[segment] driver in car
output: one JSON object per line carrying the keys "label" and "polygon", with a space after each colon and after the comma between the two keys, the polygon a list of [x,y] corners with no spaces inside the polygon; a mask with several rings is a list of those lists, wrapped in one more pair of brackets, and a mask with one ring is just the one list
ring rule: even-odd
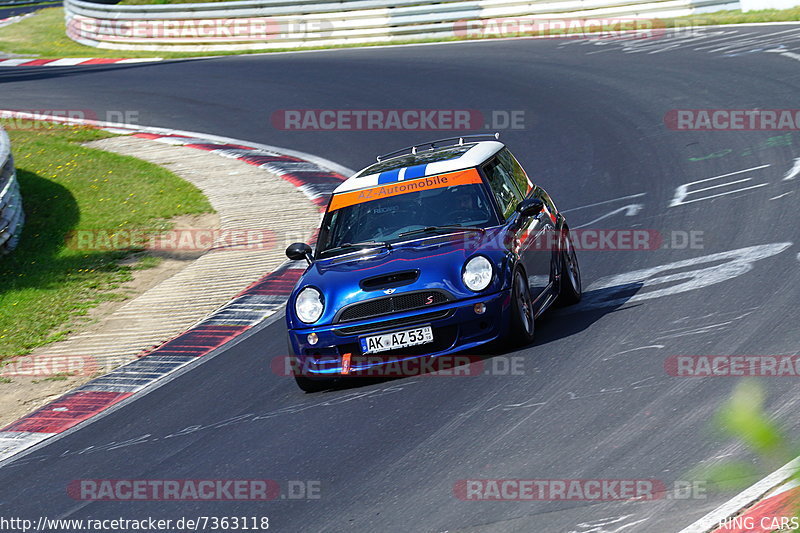
{"label": "driver in car", "polygon": [[451,193],[452,200],[448,203],[452,206],[452,211],[448,213],[449,219],[446,224],[467,224],[476,222],[476,218],[481,214],[475,194],[467,187],[456,187]]}

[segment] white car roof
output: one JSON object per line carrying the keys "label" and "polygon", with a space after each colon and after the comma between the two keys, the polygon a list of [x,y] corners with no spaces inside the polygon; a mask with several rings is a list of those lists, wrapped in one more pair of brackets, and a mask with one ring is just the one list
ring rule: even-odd
{"label": "white car roof", "polygon": [[432,150],[422,150],[414,154],[404,154],[366,167],[345,181],[334,190],[334,194],[367,188],[390,183],[446,173],[479,166],[505,147],[503,143],[496,141],[480,141],[461,145],[446,146]]}

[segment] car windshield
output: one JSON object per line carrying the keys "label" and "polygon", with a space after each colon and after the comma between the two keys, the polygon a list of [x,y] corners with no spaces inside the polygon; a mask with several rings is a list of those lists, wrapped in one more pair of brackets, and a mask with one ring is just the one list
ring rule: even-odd
{"label": "car windshield", "polygon": [[427,228],[446,226],[464,226],[481,228],[496,224],[496,217],[481,184],[471,183],[457,186],[418,191],[354,204],[328,212],[323,222],[319,244],[320,256],[331,256],[355,251],[366,246],[348,246],[357,243],[387,243],[426,237],[425,232],[418,232],[413,236],[403,234]]}

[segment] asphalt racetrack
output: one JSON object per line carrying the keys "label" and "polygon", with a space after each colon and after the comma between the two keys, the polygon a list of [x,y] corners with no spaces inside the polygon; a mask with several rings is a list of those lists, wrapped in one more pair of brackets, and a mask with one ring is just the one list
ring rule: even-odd
{"label": "asphalt racetrack", "polygon": [[[281,110],[328,109],[480,110],[487,121],[518,111],[525,127],[502,130],[502,138],[565,214],[573,228],[653,230],[663,237],[665,246],[650,250],[579,250],[586,297],[578,306],[548,312],[538,323],[534,345],[486,361],[487,376],[406,378],[317,394],[303,394],[291,379],[271,372],[270,360],[285,355],[285,328],[280,319],[188,373],[91,424],[0,468],[0,514],[21,517],[101,518],[267,516],[273,531],[673,532],[681,529],[737,493],[717,490],[649,501],[461,501],[453,491],[460,479],[656,479],[671,491],[698,465],[751,457],[733,440],[711,430],[711,419],[738,379],[674,377],[664,367],[671,355],[796,355],[799,343],[800,221],[797,208],[799,178],[792,170],[800,153],[799,131],[674,131],[664,121],[674,109],[798,109],[800,62],[786,52],[800,42],[800,27],[789,25],[706,30],[695,36],[648,42],[556,40],[515,40],[218,58],[130,66],[0,69],[0,108],[34,110],[87,109],[102,119],[124,112],[141,124],[204,132],[305,151],[358,170],[378,154],[451,132],[419,131],[284,131],[270,119]],[[270,502],[82,502],[67,495],[67,485],[79,479],[256,479],[278,480],[286,496]],[[792,438],[800,438],[800,389],[795,378],[764,378],[768,409]],[[319,488],[319,498],[286,498],[290,480]],[[523,371],[502,371],[511,360]]]}
{"label": "asphalt racetrack", "polygon": [[53,2],[53,3],[44,5],[34,4],[28,4],[16,5],[12,4],[4,7],[0,7],[0,19],[17,16],[36,11],[43,8],[56,7],[60,5],[60,2]]}

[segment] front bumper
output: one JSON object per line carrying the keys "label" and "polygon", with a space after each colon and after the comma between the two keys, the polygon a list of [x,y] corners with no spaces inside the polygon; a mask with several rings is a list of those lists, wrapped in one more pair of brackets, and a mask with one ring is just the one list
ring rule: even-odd
{"label": "front bumper", "polygon": [[[347,376],[381,376],[380,367],[395,365],[399,362],[427,357],[436,357],[470,350],[504,336],[508,333],[511,300],[510,291],[506,290],[494,294],[477,296],[433,307],[389,315],[382,317],[331,325],[289,330],[289,344],[295,358],[293,365],[294,372],[310,378],[331,378],[343,375],[343,356],[350,353],[350,363],[344,365]],[[374,354],[362,355],[360,337],[410,329],[430,325],[433,331],[433,342]],[[477,314],[474,307],[481,302],[486,306],[485,313]],[[308,336],[314,332],[319,340],[313,345],[308,342]]]}

